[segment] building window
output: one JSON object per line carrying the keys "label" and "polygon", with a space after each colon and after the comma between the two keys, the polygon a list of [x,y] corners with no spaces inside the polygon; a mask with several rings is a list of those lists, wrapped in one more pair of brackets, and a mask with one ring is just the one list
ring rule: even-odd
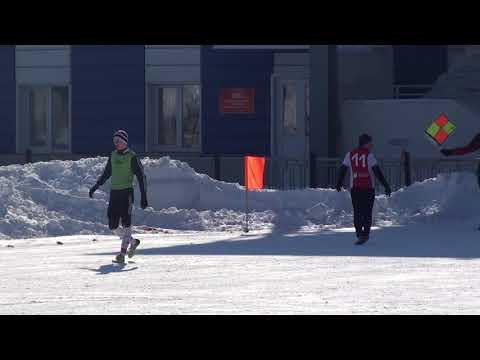
{"label": "building window", "polygon": [[32,147],[48,147],[48,132],[49,128],[48,123],[48,89],[42,88],[32,88],[27,90],[29,92],[25,95],[28,96],[29,109],[28,123],[30,131],[29,132],[29,141],[27,144]]}
{"label": "building window", "polygon": [[183,124],[182,133],[183,138],[182,142],[183,146],[190,147],[198,147],[200,144],[200,85],[188,85],[183,87],[183,101],[182,124]]}
{"label": "building window", "polygon": [[296,82],[285,82],[282,87],[282,92],[283,100],[282,98],[283,110],[283,124],[284,128],[288,133],[295,134],[297,131],[297,113]]}
{"label": "building window", "polygon": [[165,150],[198,149],[200,146],[200,85],[194,84],[187,85],[153,85],[149,87],[150,94],[149,98],[152,103],[148,104],[152,115],[150,120],[149,129],[155,135],[149,137],[151,143],[148,149],[161,151]]}
{"label": "building window", "polygon": [[178,115],[177,117],[178,109],[178,88],[166,88],[158,88],[158,101],[159,105],[158,118],[158,122],[157,145],[176,145],[177,141],[177,126]]}
{"label": "building window", "polygon": [[29,149],[37,153],[51,153],[66,152],[70,151],[70,92],[68,86],[39,86],[21,85],[19,88],[19,132],[20,150],[22,151]]}
{"label": "building window", "polygon": [[54,151],[69,151],[69,135],[70,131],[69,118],[69,94],[68,87],[51,87],[52,113],[53,140],[52,145]]}

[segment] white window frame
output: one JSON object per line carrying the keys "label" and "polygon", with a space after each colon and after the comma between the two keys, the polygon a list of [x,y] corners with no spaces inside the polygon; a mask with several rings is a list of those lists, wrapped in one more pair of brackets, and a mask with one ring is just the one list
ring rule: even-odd
{"label": "white window frame", "polygon": [[[146,141],[146,152],[172,152],[193,153],[197,153],[201,152],[202,144],[202,90],[200,82],[149,82],[146,86],[146,131],[147,133],[145,137]],[[177,103],[176,132],[176,145],[162,145],[158,144],[158,133],[157,126],[159,107],[158,94],[159,88],[176,88],[179,101]],[[187,147],[183,146],[183,90],[185,86],[200,86],[200,99],[199,122],[199,144],[191,147]],[[149,143],[149,139],[148,132],[153,130],[155,143]],[[150,104],[149,101],[151,97],[150,91],[154,90],[155,93],[153,98],[154,104]],[[152,106],[154,111],[153,118],[150,118],[150,110]]]}
{"label": "white window frame", "polygon": [[[49,143],[47,146],[47,151],[35,151],[35,148],[31,149],[33,153],[42,154],[72,154],[72,88],[71,83],[60,82],[46,83],[33,83],[24,82],[16,84],[16,147],[17,153],[23,153],[30,147],[28,143],[29,135],[21,133],[21,123],[22,119],[20,117],[21,112],[20,107],[20,87],[41,88],[48,88],[49,100],[47,107],[47,112],[48,116],[47,118],[49,129]],[[61,151],[54,151],[53,146],[53,138],[52,109],[52,95],[53,87],[68,87],[68,120],[69,124],[68,139],[68,149]]]}

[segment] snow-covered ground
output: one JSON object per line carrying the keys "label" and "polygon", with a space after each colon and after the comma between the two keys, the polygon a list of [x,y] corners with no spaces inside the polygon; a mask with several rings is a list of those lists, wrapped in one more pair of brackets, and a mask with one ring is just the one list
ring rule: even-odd
{"label": "snow-covered ground", "polygon": [[364,247],[352,246],[353,229],[345,228],[317,233],[261,232],[244,236],[240,233],[182,232],[159,235],[140,235],[143,241],[137,257],[123,269],[110,263],[119,245],[118,240],[108,237],[98,237],[94,243],[91,236],[59,238],[63,245],[57,245],[58,238],[28,240],[0,241],[0,314],[473,314],[480,314],[480,234],[468,227],[416,224],[405,227],[389,227],[375,230],[371,241]]}
{"label": "snow-covered ground", "polygon": [[108,186],[97,192],[94,199],[88,199],[88,190],[102,171],[106,158],[58,161],[0,168],[0,314],[150,314],[301,314],[305,313],[322,314],[386,313],[391,314],[480,313],[478,296],[480,265],[480,193],[475,175],[466,172],[440,176],[395,192],[390,200],[379,193],[375,207],[375,225],[371,241],[361,248],[353,245],[352,213],[349,193],[324,189],[312,189],[301,191],[259,191],[251,194],[251,234],[242,234],[244,191],[240,185],[216,181],[195,171],[183,163],[164,158],[158,160],[144,159],[148,182],[151,209],[135,209],[134,224],[156,228],[157,234],[145,234],[144,228],[136,227],[137,236],[143,241],[136,258],[124,268],[114,266],[110,261],[119,249],[119,240],[111,236],[106,224]]}

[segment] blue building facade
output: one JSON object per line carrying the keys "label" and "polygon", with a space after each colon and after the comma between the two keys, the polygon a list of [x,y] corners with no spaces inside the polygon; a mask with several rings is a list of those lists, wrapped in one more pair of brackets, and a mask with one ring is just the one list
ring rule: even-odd
{"label": "blue building facade", "polygon": [[[29,148],[34,154],[65,158],[106,154],[112,149],[112,133],[120,128],[128,131],[132,148],[140,154],[179,154],[189,157],[263,155],[276,160],[271,165],[271,171],[278,172],[276,178],[297,177],[306,183],[311,156],[326,157],[334,155],[336,131],[333,123],[339,115],[338,105],[341,101],[341,81],[346,81],[354,93],[357,86],[348,79],[339,78],[339,63],[357,67],[360,72],[366,67],[353,56],[349,61],[339,62],[336,46],[320,45],[73,45],[1,45],[0,50],[0,154],[22,156]],[[394,81],[400,84],[420,84],[433,81],[446,70],[448,53],[445,46],[395,46],[393,50],[392,70]]]}
{"label": "blue building facade", "polygon": [[72,114],[71,118],[72,134],[72,153],[100,153],[109,151],[111,147],[112,132],[116,129],[128,129],[130,145],[140,152],[145,152],[145,51],[144,46],[126,46],[122,45],[98,46],[74,45],[71,49],[71,78],[72,92],[71,97]]}
{"label": "blue building facade", "polygon": [[[272,49],[259,49],[255,46],[235,47],[208,45],[200,48],[201,106],[201,141],[200,152],[207,154],[250,154],[271,155],[272,127],[272,76],[275,71],[275,53],[289,54],[309,53],[309,49],[284,49],[280,46]],[[128,129],[132,145],[140,152],[146,152],[146,88],[148,81],[146,74],[145,47],[140,45],[73,45],[70,51],[70,100],[71,153],[87,153],[106,152],[110,148],[111,133],[118,128]],[[21,152],[16,145],[17,132],[23,128],[16,126],[18,108],[16,108],[17,86],[15,75],[15,46],[2,45],[0,49],[0,98],[2,117],[2,129],[0,147],[2,153]],[[395,50],[395,76],[398,83],[432,82],[446,67],[446,55],[445,47],[432,46],[419,49],[408,46],[397,46]],[[254,112],[248,114],[220,113],[219,108],[219,94],[223,88],[255,89]],[[407,69],[415,68],[411,62],[416,60],[422,64],[417,76]],[[432,58],[441,59],[432,65]]]}
{"label": "blue building facade", "polygon": [[[273,51],[251,50],[244,51],[232,50],[216,50],[211,46],[204,46],[202,50],[202,120],[202,148],[203,152],[213,154],[218,153],[264,155],[270,155],[271,85],[271,79],[274,64]],[[251,114],[223,114],[219,112],[219,95],[222,88],[255,88],[255,112]]]}
{"label": "blue building facade", "polygon": [[0,119],[1,123],[0,140],[0,153],[15,153],[16,126],[16,92],[15,69],[15,46],[9,45],[0,46]]}

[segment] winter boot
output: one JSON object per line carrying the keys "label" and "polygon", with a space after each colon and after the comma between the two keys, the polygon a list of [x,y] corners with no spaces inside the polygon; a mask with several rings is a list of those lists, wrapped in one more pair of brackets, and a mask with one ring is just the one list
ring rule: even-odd
{"label": "winter boot", "polygon": [[114,261],[115,262],[119,264],[125,264],[125,255],[121,253],[117,255]]}
{"label": "winter boot", "polygon": [[355,242],[355,245],[362,245],[368,241],[369,240],[369,236],[365,235],[363,235],[358,238],[357,242]]}
{"label": "winter boot", "polygon": [[130,247],[128,251],[128,257],[131,258],[135,255],[136,248],[140,245],[140,240],[136,239],[132,239],[132,242],[130,243]]}

